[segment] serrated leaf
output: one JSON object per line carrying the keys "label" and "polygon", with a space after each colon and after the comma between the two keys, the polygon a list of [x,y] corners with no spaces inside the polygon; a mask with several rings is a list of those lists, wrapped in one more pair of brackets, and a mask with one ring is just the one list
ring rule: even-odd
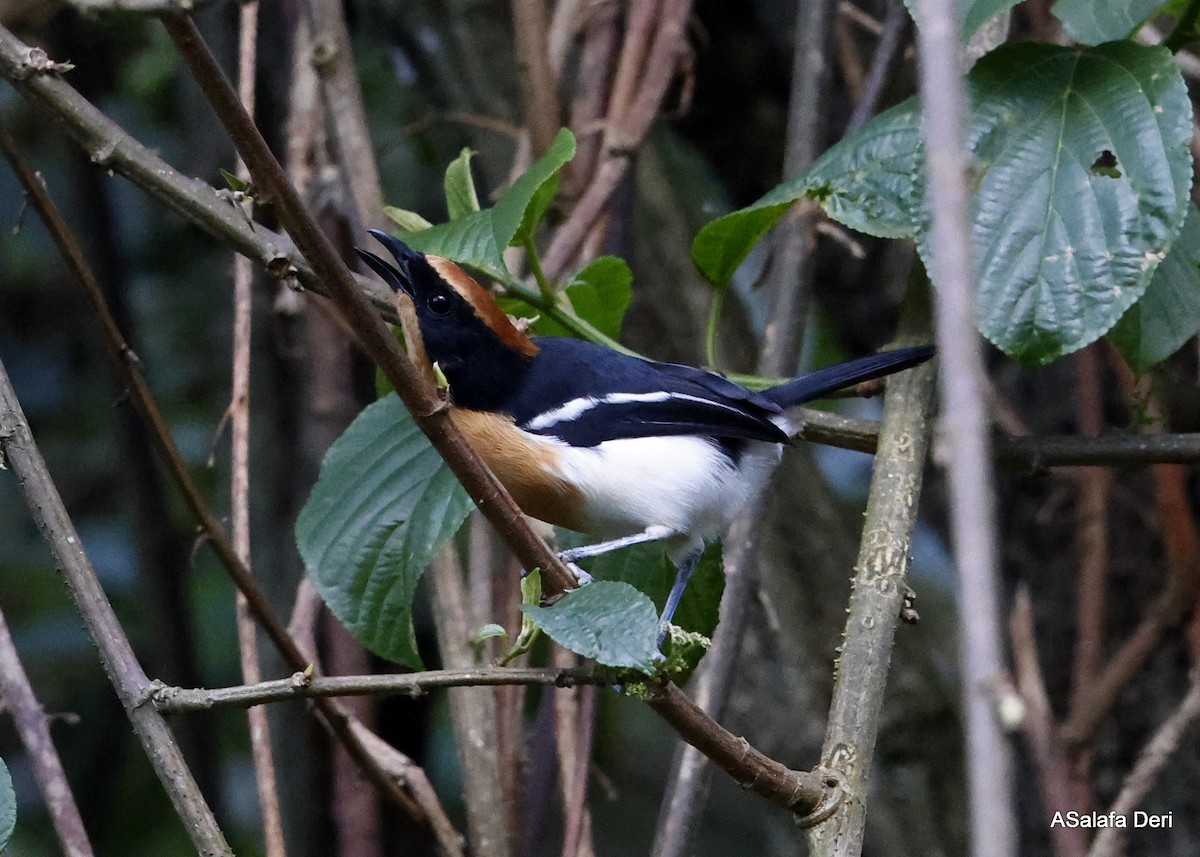
{"label": "serrated leaf", "polygon": [[[968,76],[971,105],[967,130],[975,184],[973,242],[978,287],[976,304],[978,328],[1001,349],[1026,362],[1039,365],[1082,347],[1104,334],[1145,291],[1157,265],[1166,254],[1186,215],[1191,171],[1191,111],[1182,79],[1168,51],[1121,42],[1086,49],[1032,44],[1003,46],[980,60]],[[883,114],[825,154],[802,181],[828,214],[849,226],[883,238],[915,235],[927,261],[918,105],[912,99]]]}
{"label": "serrated leaf", "polygon": [[[761,201],[712,221],[701,228],[693,242],[691,250],[692,259],[697,269],[708,282],[719,289],[726,287],[737,269],[755,245],[784,216],[794,200],[771,204]],[[804,187],[798,187],[795,199],[803,195]]]}
{"label": "serrated leaf", "polygon": [[[994,17],[1016,5],[1020,0],[962,0],[955,5],[959,20],[960,41],[965,44],[974,35],[977,30]],[[905,4],[912,18],[918,21],[916,5],[919,0],[905,0]]]}
{"label": "serrated leaf", "polygon": [[914,97],[878,115],[875,119],[825,152],[804,175],[785,181],[751,205],[714,220],[702,227],[693,242],[691,256],[699,272],[715,287],[724,288],[755,245],[783,217],[794,202],[806,196],[816,200],[829,216],[856,230],[879,237],[911,237],[916,233],[920,203],[920,148],[919,103]]}
{"label": "serrated leaf", "polygon": [[[579,565],[589,572],[596,581],[619,581],[628,583],[647,595],[661,612],[674,581],[676,570],[661,544],[647,543],[626,548],[579,561]],[[673,622],[685,630],[711,637],[718,623],[719,606],[725,583],[722,561],[722,546],[718,541],[707,546],[678,607]],[[565,547],[573,547],[587,543],[587,539],[580,534],[559,530],[558,541]]]}
{"label": "serrated leaf", "polygon": [[472,506],[469,497],[393,393],[365,408],[327,452],[316,485],[296,521],[296,541],[310,579],[331,611],[354,636],[375,653],[418,670],[421,666],[411,622],[413,594],[424,569],[441,545],[457,531]]}
{"label": "serrated leaf", "polygon": [[429,229],[433,224],[416,212],[392,206],[384,206],[382,210],[385,215],[396,224],[399,229],[407,233]]}
{"label": "serrated leaf", "polygon": [[[520,243],[530,236],[551,202],[557,186],[557,176],[562,167],[574,157],[576,149],[576,137],[566,128],[560,130],[545,153],[534,162],[529,169],[510,186],[492,210],[493,242],[501,251],[508,246]],[[549,193],[543,188],[550,181],[555,182]]]}
{"label": "serrated leaf", "polygon": [[521,608],[547,635],[564,647],[607,666],[634,668],[650,674],[653,670],[658,626],[657,610],[648,597],[627,583],[607,581],[596,581],[567,594],[551,607],[524,604]]}
{"label": "serrated leaf", "polygon": [[857,231],[880,238],[910,238],[915,236],[923,220],[922,162],[923,143],[920,130],[920,108],[918,98],[912,97],[881,113],[854,133],[844,138],[818,158],[806,174],[792,182],[801,186],[806,194],[817,201],[830,217]]}
{"label": "serrated leaf", "polygon": [[0,758],[0,852],[6,847],[15,829],[17,809],[16,798],[9,771],[4,761]]}
{"label": "serrated leaf", "polygon": [[470,161],[475,152],[469,148],[463,148],[459,156],[447,167],[444,178],[444,192],[446,197],[448,213],[450,221],[458,221],[481,209],[470,169]]}
{"label": "serrated leaf", "polygon": [[504,263],[500,247],[496,244],[492,222],[493,210],[487,209],[472,213],[458,221],[437,225],[418,231],[401,231],[398,236],[413,248],[419,251],[449,258],[462,265],[470,267],[495,280],[503,282],[511,277]]}
{"label": "serrated leaf", "polygon": [[1186,218],[1191,174],[1191,109],[1184,83],[1169,51],[1123,42],[1082,49],[1038,44],[1007,45],[980,60],[970,74],[973,108],[967,136],[979,176],[972,247],[978,274],[977,319],[981,332],[1004,351],[1030,364],[1042,364],[1085,346],[1107,332],[1144,293],[1159,262],[1165,257]]}
{"label": "serrated leaf", "polygon": [[[565,293],[576,315],[588,322],[612,339],[619,339],[622,322],[632,296],[632,273],[625,260],[612,256],[601,256],[593,260],[570,277]],[[540,335],[571,336],[575,334],[551,318],[544,316],[534,324],[533,330]]]}
{"label": "serrated leaf", "polygon": [[1200,328],[1200,211],[1193,204],[1184,225],[1166,258],[1157,268],[1146,292],[1125,314],[1109,334],[1109,338],[1136,371],[1145,372],[1179,350]]}
{"label": "serrated leaf", "polygon": [[1110,41],[1128,38],[1149,18],[1164,6],[1163,0],[1058,0],[1051,8],[1051,13],[1059,20],[1070,37],[1081,44],[1096,45]]}

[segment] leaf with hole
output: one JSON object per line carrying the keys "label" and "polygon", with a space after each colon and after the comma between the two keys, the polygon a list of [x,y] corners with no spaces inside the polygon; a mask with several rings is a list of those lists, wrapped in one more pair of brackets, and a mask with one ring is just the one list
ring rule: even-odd
{"label": "leaf with hole", "polygon": [[356,638],[377,654],[416,669],[421,666],[411,622],[414,593],[425,568],[441,545],[456,532],[472,507],[470,498],[394,394],[367,406],[330,448],[322,465],[320,476],[296,522],[296,541],[309,577],[331,611]]}
{"label": "leaf with hole", "polygon": [[[1030,364],[1042,364],[1083,347],[1108,331],[1146,290],[1158,264],[1166,256],[1187,215],[1191,174],[1191,107],[1183,82],[1169,51],[1119,41],[1090,49],[1031,44],[1005,46],[980,60],[969,75],[973,105],[967,139],[973,153],[976,185],[973,249],[978,278],[976,307],[979,330],[1002,350]],[[931,250],[924,239],[920,247],[927,261]]]}

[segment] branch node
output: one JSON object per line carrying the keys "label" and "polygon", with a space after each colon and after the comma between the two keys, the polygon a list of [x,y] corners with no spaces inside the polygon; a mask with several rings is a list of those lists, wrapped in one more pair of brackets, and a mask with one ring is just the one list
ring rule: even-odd
{"label": "branch node", "polygon": [[825,788],[825,794],[820,804],[805,815],[794,815],[794,821],[799,829],[810,829],[832,818],[843,802],[846,796],[846,792],[841,775],[837,770],[824,766],[819,766],[811,772],[820,778],[822,784]]}

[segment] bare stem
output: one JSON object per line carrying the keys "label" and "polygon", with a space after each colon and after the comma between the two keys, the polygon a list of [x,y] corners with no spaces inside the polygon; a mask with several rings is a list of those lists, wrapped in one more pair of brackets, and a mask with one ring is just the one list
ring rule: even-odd
{"label": "bare stem", "polygon": [[48,719],[35,695],[10,634],[4,615],[0,611],[0,694],[5,708],[11,715],[19,737],[25,749],[33,772],[64,854],[68,857],[91,857],[94,853],[68,780],[50,733]]}
{"label": "bare stem", "polygon": [[[463,774],[463,797],[467,810],[468,836],[472,854],[481,857],[507,857],[511,852],[509,833],[510,827],[501,782],[498,747],[495,696],[489,692],[460,687],[450,691],[450,708]],[[473,622],[458,555],[452,544],[447,544],[435,557],[430,569],[430,579],[439,647],[444,665],[452,669],[469,669],[476,666],[476,657],[470,645]]]}
{"label": "bare stem", "polygon": [[1016,844],[1011,752],[994,712],[992,689],[1004,673],[997,588],[997,557],[994,495],[989,426],[984,398],[984,366],[973,314],[974,279],[971,252],[968,159],[964,133],[965,95],[960,67],[958,21],[954,0],[919,0],[918,34],[927,192],[930,214],[931,277],[935,286],[937,343],[941,362],[942,429],[945,440],[951,503],[951,532],[960,583],[958,594],[971,830],[971,855],[1015,855]]}
{"label": "bare stem", "polygon": [[[1200,671],[1194,671],[1188,692],[1178,708],[1157,731],[1142,751],[1133,769],[1126,778],[1119,794],[1110,811],[1119,816],[1127,816],[1138,806],[1153,786],[1159,772],[1175,753],[1185,733],[1200,716]],[[1102,829],[1094,841],[1088,857],[1118,857],[1124,853],[1124,829],[1115,827]]]}
{"label": "bare stem", "polygon": [[[250,260],[240,254],[235,257],[233,270],[234,302],[232,380],[229,409],[231,432],[231,506],[233,547],[248,571],[251,565],[250,520],[250,390],[253,269]],[[250,742],[259,806],[263,822],[264,849],[267,857],[286,857],[286,847],[269,724],[265,709],[255,708],[247,711]],[[239,8],[238,88],[240,97],[248,112],[254,112],[259,0],[249,0]],[[242,678],[245,683],[256,683],[262,680],[256,623],[245,595],[239,591],[235,597],[236,624]],[[249,177],[244,164],[239,161],[236,174],[245,182]]]}

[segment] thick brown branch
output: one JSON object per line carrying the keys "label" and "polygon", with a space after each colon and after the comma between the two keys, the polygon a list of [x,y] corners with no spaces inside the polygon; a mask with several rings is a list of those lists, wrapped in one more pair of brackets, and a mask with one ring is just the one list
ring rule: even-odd
{"label": "thick brown branch", "polygon": [[833,814],[842,800],[841,781],[831,772],[819,774],[793,771],[766,756],[751,746],[746,740],[723,729],[713,731],[709,717],[675,685],[669,683],[650,692],[647,698],[647,703],[685,739],[746,788],[800,815],[806,824],[818,824]]}

